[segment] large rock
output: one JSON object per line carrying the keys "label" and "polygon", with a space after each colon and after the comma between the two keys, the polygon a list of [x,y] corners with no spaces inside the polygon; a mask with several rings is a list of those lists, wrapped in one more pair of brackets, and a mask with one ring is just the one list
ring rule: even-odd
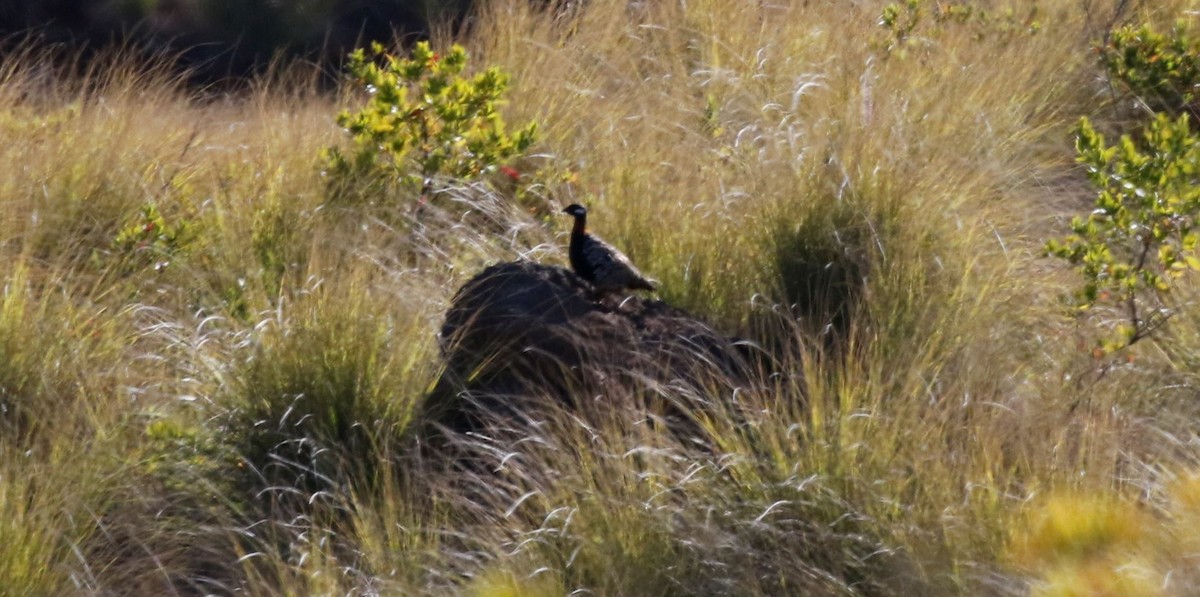
{"label": "large rock", "polygon": [[447,368],[430,401],[434,422],[460,432],[477,430],[481,421],[509,414],[528,416],[529,396],[554,397],[569,405],[580,395],[593,397],[623,386],[626,391],[655,384],[682,383],[704,384],[717,380],[735,383],[750,379],[749,346],[721,335],[704,322],[661,301],[632,296],[613,296],[597,302],[588,284],[567,269],[523,261],[492,265],[464,285],[454,298],[439,336]]}

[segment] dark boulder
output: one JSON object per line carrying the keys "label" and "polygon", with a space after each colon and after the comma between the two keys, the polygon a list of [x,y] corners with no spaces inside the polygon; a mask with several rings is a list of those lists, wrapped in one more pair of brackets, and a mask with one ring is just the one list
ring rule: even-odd
{"label": "dark boulder", "polygon": [[[634,296],[595,300],[588,284],[568,269],[523,261],[492,265],[466,283],[455,295],[441,331],[440,342],[447,367],[429,401],[432,422],[461,433],[478,430],[482,421],[508,416],[528,417],[529,397],[552,397],[571,407],[582,397],[593,398],[609,393],[627,395],[655,385],[741,385],[751,379],[761,363],[752,356],[750,345],[722,335],[698,319],[663,302]],[[676,418],[686,418],[686,413],[676,413]]]}

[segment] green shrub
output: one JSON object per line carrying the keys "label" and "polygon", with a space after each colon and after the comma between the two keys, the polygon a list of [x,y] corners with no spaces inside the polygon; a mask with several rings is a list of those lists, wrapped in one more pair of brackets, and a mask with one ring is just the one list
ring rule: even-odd
{"label": "green shrub", "polygon": [[1101,60],[1111,77],[1140,98],[1151,110],[1177,113],[1185,111],[1197,115],[1197,87],[1200,83],[1200,41],[1190,36],[1183,27],[1177,27],[1169,34],[1157,33],[1149,25],[1123,27],[1112,31],[1108,41],[1100,50]]}
{"label": "green shrub", "polygon": [[1011,35],[1015,33],[1033,34],[1041,30],[1037,3],[1031,3],[1021,15],[1012,6],[992,11],[967,2],[937,2],[931,7],[921,0],[906,0],[885,5],[880,15],[879,24],[888,32],[882,45],[888,55],[895,53],[902,57],[906,55],[908,47],[927,43],[943,32],[952,28],[958,28],[968,33],[972,39],[979,40],[992,35]]}
{"label": "green shrub", "polygon": [[421,202],[430,200],[438,180],[473,181],[500,170],[504,162],[524,152],[535,140],[536,123],[531,123],[510,135],[497,109],[508,84],[508,76],[493,66],[471,77],[464,76],[468,59],[465,49],[455,44],[444,56],[434,52],[426,41],[417,44],[407,59],[386,54],[381,45],[375,44],[369,53],[361,49],[351,54],[348,69],[353,80],[371,95],[367,105],[358,111],[343,111],[336,120],[352,138],[352,149],[346,155],[338,147],[328,149],[326,157],[333,199],[383,201],[400,188],[419,193]]}
{"label": "green shrub", "polygon": [[1048,253],[1071,262],[1083,276],[1083,286],[1074,295],[1074,305],[1080,312],[1105,305],[1121,312],[1120,322],[1100,339],[1098,350],[1107,352],[1129,345],[1150,335],[1170,318],[1174,306],[1170,294],[1175,280],[1200,266],[1196,251],[1200,238],[1196,223],[1200,212],[1200,188],[1196,182],[1200,169],[1200,138],[1190,130],[1187,115],[1174,119],[1160,113],[1149,125],[1139,142],[1127,135],[1110,147],[1085,117],[1076,128],[1078,161],[1085,166],[1093,184],[1099,189],[1093,210],[1086,218],[1076,217],[1071,223],[1072,234],[1061,240],[1051,240],[1046,246]]}
{"label": "green shrub", "polygon": [[921,4],[919,0],[905,0],[903,4],[896,2],[889,3],[883,8],[880,18],[880,25],[890,32],[891,42],[888,46],[890,50],[905,42],[915,29],[920,21],[920,10]]}
{"label": "green shrub", "polygon": [[196,228],[192,221],[186,218],[177,218],[169,223],[159,211],[155,203],[146,203],[137,215],[128,222],[116,235],[112,244],[112,254],[121,264],[123,270],[138,270],[151,266],[160,271],[170,265],[172,261],[186,255],[196,237]]}

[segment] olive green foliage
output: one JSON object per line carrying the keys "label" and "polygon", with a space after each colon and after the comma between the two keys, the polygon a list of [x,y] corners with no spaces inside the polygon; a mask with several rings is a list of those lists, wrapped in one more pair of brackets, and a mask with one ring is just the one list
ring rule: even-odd
{"label": "olive green foliage", "polygon": [[1019,12],[1012,5],[995,11],[967,2],[930,2],[923,0],[905,0],[886,4],[880,14],[879,23],[888,33],[882,47],[888,56],[894,53],[904,56],[908,54],[908,49],[928,44],[937,31],[952,27],[966,29],[975,41],[990,36],[1010,36],[1015,33],[1032,34],[1040,30],[1039,11],[1037,3],[1030,3]]}
{"label": "olive green foliage", "polygon": [[921,4],[920,0],[906,0],[902,3],[893,2],[886,5],[881,13],[880,25],[891,32],[896,42],[903,42],[916,28],[920,20],[920,12]]}
{"label": "olive green foliage", "polygon": [[389,56],[378,43],[368,52],[361,49],[351,53],[348,67],[351,78],[371,95],[366,106],[356,111],[343,111],[336,120],[352,138],[352,148],[347,155],[338,148],[329,148],[327,160],[336,198],[355,197],[381,201],[397,188],[418,189],[424,195],[433,190],[437,179],[451,179],[458,182],[475,180],[496,171],[506,161],[524,152],[535,140],[536,123],[530,123],[510,135],[498,109],[508,85],[508,76],[498,68],[491,67],[473,76],[465,75],[468,59],[465,48],[455,44],[444,56],[433,51],[427,42],[419,42],[408,57]]}
{"label": "olive green foliage", "polygon": [[1131,24],[1112,29],[1099,52],[1100,62],[1114,84],[1136,95],[1154,114],[1140,138],[1123,135],[1119,143],[1109,146],[1088,119],[1083,119],[1075,130],[1078,161],[1086,167],[1091,181],[1098,190],[1094,211],[1086,218],[1074,218],[1070,237],[1047,242],[1047,251],[1074,264],[1085,280],[1074,296],[1073,305],[1082,312],[1098,307],[1116,309],[1120,316],[1099,338],[1095,352],[1100,354],[1122,348],[1154,334],[1182,305],[1174,289],[1189,270],[1200,269],[1200,261],[1195,254],[1199,238],[1194,230],[1200,206],[1200,196],[1195,189],[1200,138],[1191,132],[1188,116],[1196,116],[1196,88],[1200,81],[1200,41],[1192,37],[1182,20],[1167,35],[1146,24]]}
{"label": "olive green foliage", "polygon": [[1196,116],[1198,108],[1196,90],[1200,82],[1200,40],[1191,35],[1181,23],[1168,34],[1158,32],[1148,25],[1130,25],[1114,29],[1100,52],[1102,62],[1112,79],[1139,97],[1151,110],[1177,113],[1184,110]]}
{"label": "olive green foliage", "polygon": [[1172,312],[1171,290],[1173,280],[1200,266],[1196,251],[1200,236],[1196,229],[1200,206],[1200,186],[1196,186],[1200,168],[1200,138],[1191,131],[1186,115],[1175,119],[1159,114],[1149,125],[1139,141],[1124,135],[1116,145],[1110,145],[1085,117],[1076,128],[1078,161],[1086,167],[1091,181],[1098,189],[1094,210],[1085,218],[1076,216],[1071,225],[1073,234],[1062,240],[1049,241],[1047,251],[1076,265],[1085,282],[1074,298],[1076,306],[1084,311],[1099,305],[1114,306],[1123,312],[1123,321],[1115,327],[1115,337],[1103,338],[1102,347],[1109,350],[1129,345],[1149,335],[1169,318]]}
{"label": "olive green foliage", "polygon": [[172,222],[167,222],[154,203],[147,203],[129,223],[119,231],[113,241],[113,253],[127,269],[146,267],[151,265],[158,271],[170,265],[171,261],[186,254],[195,240],[197,232],[197,224],[186,218],[179,218]]}

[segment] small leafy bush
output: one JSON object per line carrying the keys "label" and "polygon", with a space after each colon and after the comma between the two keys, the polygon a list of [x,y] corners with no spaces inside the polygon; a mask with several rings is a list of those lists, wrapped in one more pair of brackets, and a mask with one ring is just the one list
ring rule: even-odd
{"label": "small leafy bush", "polygon": [[172,261],[187,254],[196,238],[196,227],[188,218],[179,218],[172,222],[168,222],[153,203],[147,203],[116,235],[112,244],[112,253],[120,262],[124,270],[129,271],[151,266],[160,271],[170,265]]}
{"label": "small leafy bush", "polygon": [[493,66],[471,77],[464,76],[468,59],[465,49],[455,44],[444,56],[435,53],[425,41],[417,44],[407,59],[385,54],[383,47],[375,43],[369,52],[359,49],[351,54],[348,69],[353,80],[371,95],[367,105],[358,111],[343,111],[336,120],[352,138],[352,146],[348,154],[335,147],[328,150],[326,160],[335,198],[372,201],[383,199],[399,188],[417,191],[427,201],[439,178],[467,182],[500,171],[510,175],[503,163],[527,150],[535,140],[536,123],[530,123],[511,135],[497,109],[508,86],[508,76]]}
{"label": "small leafy bush", "polygon": [[897,54],[901,57],[906,56],[908,47],[929,41],[950,28],[959,28],[968,32],[972,39],[977,40],[996,35],[1011,36],[1016,33],[1033,34],[1041,30],[1037,3],[1031,3],[1021,15],[1012,7],[995,10],[989,10],[968,2],[940,2],[930,3],[923,0],[903,0],[886,4],[880,14],[879,24],[886,32],[886,38],[882,45],[888,55]]}
{"label": "small leafy bush", "polygon": [[1140,98],[1151,110],[1178,113],[1186,111],[1194,116],[1198,115],[1197,92],[1200,81],[1200,41],[1194,38],[1182,27],[1177,27],[1169,34],[1157,33],[1149,25],[1121,27],[1111,32],[1108,42],[1100,49],[1101,61],[1111,77]]}
{"label": "small leafy bush", "polygon": [[894,2],[885,5],[880,16],[880,25],[888,31],[890,35],[889,51],[905,43],[920,22],[920,0],[906,0],[902,3]]}
{"label": "small leafy bush", "polygon": [[1085,166],[1093,184],[1099,189],[1093,211],[1086,217],[1075,217],[1071,225],[1072,234],[1061,240],[1052,240],[1045,245],[1049,254],[1070,261],[1084,277],[1083,286],[1074,295],[1074,306],[1081,312],[1103,305],[1117,309],[1122,315],[1112,334],[1102,337],[1097,350],[1107,352],[1133,344],[1162,326],[1173,312],[1170,292],[1176,279],[1200,267],[1196,252],[1200,237],[1196,224],[1200,209],[1200,138],[1191,131],[1186,114],[1174,119],[1161,113],[1149,125],[1139,141],[1125,135],[1111,147],[1085,117],[1076,128],[1078,161]]}

